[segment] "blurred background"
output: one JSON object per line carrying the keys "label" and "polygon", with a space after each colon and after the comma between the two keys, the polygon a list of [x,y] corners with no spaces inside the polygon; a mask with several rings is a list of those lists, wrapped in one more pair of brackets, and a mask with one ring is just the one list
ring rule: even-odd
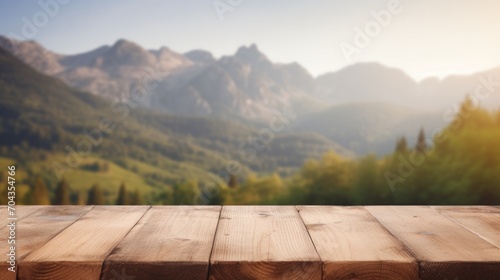
{"label": "blurred background", "polygon": [[8,166],[16,165],[16,200],[18,204],[62,205],[71,204],[202,204],[311,204],[354,205],[381,204],[500,204],[500,46],[498,14],[500,2],[487,0],[467,1],[352,0],[348,1],[245,0],[133,1],[22,0],[0,5],[0,204],[8,203]]}

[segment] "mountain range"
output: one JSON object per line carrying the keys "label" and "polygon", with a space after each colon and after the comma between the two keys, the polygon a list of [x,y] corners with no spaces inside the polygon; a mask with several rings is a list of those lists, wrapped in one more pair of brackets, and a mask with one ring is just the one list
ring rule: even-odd
{"label": "mountain range", "polygon": [[[321,103],[309,96],[315,85],[313,77],[303,68],[297,64],[279,65],[271,63],[254,45],[240,48],[235,55],[215,60],[210,53],[203,51],[193,51],[182,55],[165,48],[157,50],[147,50],[134,43],[124,40],[119,40],[112,46],[103,46],[82,54],[68,56],[57,54],[45,49],[34,41],[21,42],[1,37],[0,46],[13,52],[20,59],[42,73],[59,78],[70,86],[105,98],[123,101],[129,99],[134,91],[147,96],[142,101],[141,105],[180,115],[213,116],[229,119],[236,118],[244,120],[259,121],[267,120],[276,110],[286,106],[292,108],[295,112],[308,113],[323,107]],[[149,82],[158,84],[153,88],[143,84]]]}
{"label": "mountain range", "polygon": [[[243,178],[251,172],[289,174],[310,158],[317,158],[331,149],[348,156],[350,152],[318,133],[297,133],[285,128],[276,133],[266,145],[262,146],[262,142],[251,143],[250,136],[259,139],[262,130],[245,124],[212,118],[189,116],[180,116],[139,107],[124,114],[123,107],[113,107],[113,103],[102,97],[72,88],[60,80],[42,73],[14,57],[10,52],[0,49],[0,163],[15,162],[21,165],[24,173],[35,175],[40,174],[55,186],[58,178],[54,175],[60,175],[69,181],[78,190],[86,190],[93,182],[116,186],[125,179],[144,193],[160,192],[165,190],[165,186],[189,179],[205,182],[211,180],[207,173],[226,174],[230,163],[238,163],[237,178]],[[245,156],[242,151],[254,148],[254,157]],[[114,188],[109,195],[116,195]]]}
{"label": "mountain range", "polygon": [[490,92],[484,86],[486,80],[499,87],[500,83],[500,67],[469,75],[454,75],[441,79],[431,77],[418,82],[414,80],[401,70],[384,66],[378,63],[361,63],[349,66],[336,72],[324,74],[316,79],[317,84],[315,96],[325,102],[336,105],[340,104],[360,102],[382,102],[421,109],[442,111],[462,102],[468,93],[474,95],[478,86],[482,86],[481,95],[485,96],[481,105],[496,110],[500,105],[500,89],[496,92]]}
{"label": "mountain range", "polygon": [[[284,64],[274,63],[254,45],[240,47],[235,54],[216,58],[206,50],[195,50],[182,54],[164,47],[157,50],[147,50],[130,41],[120,40],[111,46],[102,46],[85,53],[73,55],[61,55],[48,50],[34,41],[17,41],[0,36],[0,46],[8,50],[18,58],[38,71],[62,80],[71,87],[114,101],[134,103],[149,110],[185,117],[208,117],[237,123],[257,129],[265,126],[276,112],[287,108],[297,116],[290,129],[297,134],[312,133],[323,136],[357,154],[369,152],[385,154],[391,151],[397,138],[404,135],[413,138],[422,126],[429,133],[445,124],[447,112],[455,110],[468,93],[474,93],[476,88],[488,80],[496,81],[500,74],[500,68],[469,75],[451,76],[444,79],[428,78],[418,83],[401,70],[384,66],[379,63],[364,63],[352,65],[338,71],[325,74],[315,78],[303,67],[297,63]],[[500,95],[492,91],[482,102],[484,106],[497,109],[500,105]]]}

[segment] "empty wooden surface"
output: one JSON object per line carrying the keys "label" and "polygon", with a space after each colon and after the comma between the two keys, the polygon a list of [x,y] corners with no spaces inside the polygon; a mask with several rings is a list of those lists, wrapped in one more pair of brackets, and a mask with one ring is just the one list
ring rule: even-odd
{"label": "empty wooden surface", "polygon": [[450,219],[442,215],[436,210],[430,207],[419,207],[415,206],[409,207],[379,207],[366,207],[385,227],[411,251],[420,263],[420,276],[421,280],[434,279],[497,279],[500,274],[500,249],[476,235]]}
{"label": "empty wooden surface", "polygon": [[390,234],[386,229],[382,227],[370,213],[362,207],[333,207],[311,206],[299,206],[298,208],[315,246],[323,262],[323,279],[341,280],[354,279],[372,279],[403,280],[418,279],[418,265],[416,261],[406,250],[401,243]]}
{"label": "empty wooden surface", "polygon": [[210,256],[221,209],[221,206],[168,206],[162,207],[152,207],[148,212],[126,237],[121,241],[113,252],[106,260],[103,272],[103,279],[114,279],[122,273],[133,279],[183,279],[187,280],[206,279],[208,273]]}
{"label": "empty wooden surface", "polygon": [[114,279],[118,280],[159,279],[211,279],[215,280],[226,279],[338,279],[361,280],[388,279],[423,279],[458,280],[467,279],[500,280],[500,208],[472,206],[462,207],[384,206],[362,207],[306,206],[122,206],[49,206],[31,207],[17,206],[17,273],[6,272],[8,223],[5,207],[0,207],[5,222],[0,226],[0,279]]}
{"label": "empty wooden surface", "polygon": [[500,248],[500,209],[492,207],[472,207],[435,207],[439,212],[455,221],[482,238],[499,248]]}
{"label": "empty wooden surface", "polygon": [[304,280],[313,279],[321,279],[321,262],[312,242],[296,208],[292,206],[228,206],[223,208],[220,219],[211,260],[210,279],[214,280],[227,279],[241,280],[248,279],[300,279]]}
{"label": "empty wooden surface", "polygon": [[[14,211],[16,215],[12,216],[8,213],[10,212],[9,208],[3,206],[1,210],[0,208],[0,215],[1,213],[3,219],[7,220],[14,217],[16,221],[19,221],[27,217],[44,208],[43,206],[18,206],[14,207],[15,211]],[[4,223],[0,225],[0,229],[6,227],[8,223]]]}
{"label": "empty wooden surface", "polygon": [[107,206],[96,206],[74,223],[44,245],[30,253],[19,266],[18,276],[22,279],[45,279],[49,280],[78,279],[99,279],[103,261],[115,247],[126,235],[145,213],[149,207],[137,206],[125,206],[121,207]]}
{"label": "empty wooden surface", "polygon": [[[78,206],[68,206],[56,207],[51,206],[42,208],[21,220],[18,224],[16,235],[16,256],[18,264],[23,260],[25,256],[34,250],[42,246],[90,210],[93,206],[76,207]],[[0,279],[4,280],[11,279],[16,279],[16,273],[12,273],[7,270],[9,266],[6,262],[0,262]],[[3,228],[0,232],[0,244],[6,244],[9,228]],[[9,246],[2,246],[0,249],[0,255],[5,256],[9,250]]]}

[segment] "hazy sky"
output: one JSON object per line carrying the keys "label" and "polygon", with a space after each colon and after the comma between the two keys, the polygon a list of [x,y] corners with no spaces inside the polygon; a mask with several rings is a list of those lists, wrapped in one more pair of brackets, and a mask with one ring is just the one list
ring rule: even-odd
{"label": "hazy sky", "polygon": [[372,25],[373,38],[347,60],[340,47],[343,42],[355,47],[356,28],[364,29],[373,19],[372,11],[387,10],[392,0],[219,0],[227,5],[241,3],[223,14],[225,19],[221,20],[213,5],[214,0],[107,0],[65,0],[68,4],[60,4],[56,13],[45,12],[39,3],[53,3],[57,0],[17,0],[0,2],[0,34],[23,36],[23,26],[28,25],[23,19],[39,26],[34,35],[24,32],[30,37],[50,49],[60,53],[69,54],[87,51],[104,44],[111,44],[120,38],[126,38],[148,48],[168,47],[181,53],[194,49],[207,49],[217,57],[234,53],[239,46],[254,43],[275,62],[298,62],[315,75],[338,69],[357,62],[374,61],[403,69],[417,80],[434,74],[441,77],[453,73],[468,73],[500,66],[500,0],[400,0],[400,7],[392,14],[390,23],[380,28],[380,32]]}

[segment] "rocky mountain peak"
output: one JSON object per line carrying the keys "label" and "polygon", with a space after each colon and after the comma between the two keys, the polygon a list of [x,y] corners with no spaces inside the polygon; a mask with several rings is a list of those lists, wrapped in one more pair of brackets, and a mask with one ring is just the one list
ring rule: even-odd
{"label": "rocky mountain peak", "polygon": [[147,65],[152,64],[154,59],[151,54],[144,49],[140,46],[132,42],[123,39],[119,39],[105,54],[104,57],[104,61],[103,65],[107,67],[117,67],[129,65],[134,67]]}
{"label": "rocky mountain peak", "polygon": [[205,64],[215,62],[215,58],[214,57],[210,52],[202,50],[194,50],[186,53],[183,55],[192,61],[196,63],[200,63]]}
{"label": "rocky mountain peak", "polygon": [[262,53],[261,53],[256,44],[253,44],[249,46],[243,46],[238,49],[235,55],[235,57],[242,61],[246,63],[253,64],[264,61],[268,61],[266,56]]}
{"label": "rocky mountain peak", "polygon": [[15,50],[14,49],[17,43],[18,43],[16,40],[12,39],[10,39],[6,37],[0,35],[0,47],[4,49],[10,51],[8,52],[14,53]]}

